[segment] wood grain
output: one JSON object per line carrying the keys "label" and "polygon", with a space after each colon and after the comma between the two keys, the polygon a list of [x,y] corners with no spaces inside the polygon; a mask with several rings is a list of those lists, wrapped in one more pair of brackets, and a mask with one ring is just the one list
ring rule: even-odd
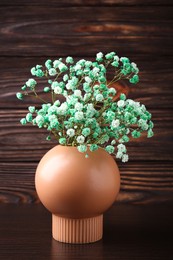
{"label": "wood grain", "polygon": [[[173,5],[168,7],[165,3],[164,7],[161,5],[151,8],[149,4],[141,8],[137,5],[130,7],[128,6],[120,7],[112,5],[110,10],[110,6],[96,5],[92,7],[86,5],[86,1],[81,1],[80,6],[78,7],[59,7],[58,4],[60,1],[57,2],[57,6],[51,5],[48,7],[40,4],[40,5],[36,7],[31,5],[25,6],[27,1],[21,1],[25,5],[20,4],[17,8],[13,5],[2,5],[1,7],[2,0],[0,4],[1,10],[1,14],[0,21],[4,21],[4,25],[11,25],[12,28],[20,27],[20,24],[26,26],[40,26],[43,22],[43,26],[49,26],[49,32],[56,30],[50,26],[54,21],[54,26],[59,26],[58,34],[65,35],[70,32],[72,34],[79,33],[74,28],[82,28],[84,24],[88,28],[93,28],[90,32],[106,33],[110,32],[117,26],[127,25],[126,34],[130,34],[134,32],[133,27],[139,29],[135,31],[139,34],[144,31],[146,36],[149,31],[155,34],[159,31],[154,31],[153,27],[157,28],[158,24],[163,29],[165,22],[169,28],[164,28],[166,30],[161,30],[160,29],[159,35],[165,34],[171,30],[170,26],[172,23],[172,13]],[[107,24],[112,23],[112,28],[107,28]],[[87,34],[87,30],[81,30],[81,33]],[[120,30],[116,33],[123,34],[124,30]],[[65,25],[68,31],[63,31]],[[139,27],[142,23],[145,27]],[[44,34],[46,34],[47,30],[43,30]],[[104,28],[108,30],[98,30]],[[2,32],[5,32],[2,26]],[[141,3],[141,0],[136,2]],[[128,20],[124,18],[131,18]],[[27,31],[24,33],[29,34]],[[123,24],[119,24],[120,21]],[[97,27],[94,29],[94,25]],[[151,24],[153,28],[150,28]],[[146,32],[144,28],[148,30]],[[13,2],[16,3],[16,0]]]}
{"label": "wood grain", "polygon": [[[172,55],[172,37],[171,33],[172,25],[172,7],[168,8],[159,7],[161,8],[152,9],[148,7],[141,10],[139,7],[129,8],[103,7],[89,8],[91,7],[67,8],[55,8],[51,6],[49,8],[41,7],[36,8],[32,7],[26,8],[25,6],[17,8],[2,6],[0,20],[2,23],[0,34],[1,55],[8,56],[41,56],[46,54],[50,56],[57,54],[63,56],[69,55],[82,56],[85,52],[86,48],[89,55],[95,54],[98,50],[109,51],[113,45],[115,49],[120,49],[123,54],[135,54],[139,53],[143,54],[162,55]],[[102,44],[106,40],[106,45]],[[159,47],[164,45],[164,49]]]}
{"label": "wood grain", "polygon": [[[37,164],[43,155],[56,144],[54,141],[46,142],[47,131],[30,126],[21,126],[18,120],[25,115],[27,105],[35,103],[34,99],[23,102],[17,101],[15,94],[30,76],[30,68],[38,64],[42,64],[48,58],[64,57],[71,54],[76,60],[82,58],[91,59],[99,51],[107,52],[115,50],[121,56],[127,56],[133,61],[137,63],[140,69],[140,83],[135,87],[126,82],[126,89],[128,97],[144,103],[153,115],[155,137],[148,140],[144,134],[140,140],[134,140],[127,146],[130,159],[128,164],[119,163],[121,174],[121,191],[118,198],[119,203],[138,204],[153,204],[162,203],[171,204],[173,200],[173,132],[173,72],[172,68],[173,52],[173,2],[169,0],[164,1],[158,0],[131,0],[127,1],[121,0],[92,0],[85,1],[77,0],[71,1],[67,0],[59,1],[52,0],[48,1],[23,0],[0,0],[0,7],[0,202],[5,203],[39,203],[35,190],[34,181],[34,175]],[[108,76],[111,80],[111,71]]]}
{"label": "wood grain", "polygon": [[162,6],[171,6],[173,5],[171,0],[167,0],[163,2],[162,0],[139,0],[141,1],[135,0],[89,0],[72,0],[74,1],[66,0],[62,0],[58,1],[54,0],[50,0],[49,2],[45,0],[40,0],[39,3],[35,0],[25,0],[27,1],[17,0],[14,1],[10,0],[1,0],[0,6],[1,5],[24,5],[28,6],[32,5],[41,6],[39,5],[48,6],[52,5],[59,6],[68,6],[66,7],[73,6],[96,6],[101,5],[105,6],[106,5],[111,6],[115,6],[119,5],[124,6],[131,6],[135,5],[140,6],[144,6],[148,5],[155,6],[161,5]]}
{"label": "wood grain", "polygon": [[[139,52],[143,54],[150,53],[150,55],[156,55],[160,52],[161,55],[173,55],[172,44],[171,36],[167,38],[167,42],[163,37],[137,37],[139,36],[133,37],[123,37],[111,36],[113,37],[103,35],[99,36],[84,36],[80,37],[80,43],[78,40],[78,36],[72,38],[67,36],[63,37],[55,35],[54,37],[48,34],[44,35],[39,34],[39,30],[37,35],[37,31],[32,38],[32,33],[27,37],[20,33],[14,38],[10,32],[11,35],[7,37],[3,35],[0,40],[1,50],[1,54],[4,56],[29,56],[27,55],[36,56],[41,56],[45,55],[45,53],[49,56],[53,56],[56,52],[58,56],[69,56],[67,55],[81,56],[85,51],[87,47],[88,49],[89,55],[95,55],[98,51],[98,49],[106,53],[114,47],[114,49],[121,49],[121,53],[126,53],[126,56],[132,53],[136,54]],[[160,50],[159,44],[166,47]],[[108,43],[103,46],[102,42],[106,41]],[[43,45],[40,49],[40,41],[41,41]],[[6,41],[8,41],[8,49],[6,46]],[[49,44],[51,44],[52,48],[48,48]],[[23,31],[28,29],[22,28]],[[128,41],[128,49],[126,47]]]}

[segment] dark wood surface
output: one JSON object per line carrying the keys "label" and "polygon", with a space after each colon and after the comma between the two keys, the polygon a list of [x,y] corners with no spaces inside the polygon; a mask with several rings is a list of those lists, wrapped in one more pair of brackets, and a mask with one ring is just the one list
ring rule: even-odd
{"label": "dark wood surface", "polygon": [[141,82],[135,87],[125,86],[129,97],[144,103],[153,115],[155,137],[148,139],[144,136],[139,140],[132,141],[128,146],[130,161],[126,164],[118,162],[121,173],[121,189],[118,199],[120,203],[137,204],[173,204],[173,96],[173,71],[172,67],[173,57],[173,4],[172,0],[162,1],[132,0],[128,1],[120,0],[85,1],[79,0],[47,1],[0,0],[0,7],[0,202],[23,203],[33,203],[38,202],[34,184],[34,175],[37,164],[41,158],[55,143],[45,141],[46,133],[42,130],[31,127],[22,127],[19,122],[20,118],[26,113],[26,108],[29,103],[20,102],[16,99],[15,94],[30,76],[30,68],[35,65],[44,62],[47,58],[71,55],[78,59],[82,57],[90,59],[98,51],[108,52],[114,50],[121,56],[127,56],[139,65]]}
{"label": "dark wood surface", "polygon": [[115,204],[104,216],[104,234],[103,239],[93,244],[81,245],[64,244],[53,240],[51,234],[51,216],[46,209],[39,204],[32,205],[2,204],[0,208],[0,259],[5,260],[13,260],[17,259],[28,260],[32,259],[37,260],[53,260],[57,259],[66,260],[80,260],[84,259],[97,260],[110,260],[169,260],[173,260],[173,240],[172,236],[173,230],[173,224],[172,220],[173,212],[173,208],[162,205],[157,205],[153,206],[149,205],[123,205]]}

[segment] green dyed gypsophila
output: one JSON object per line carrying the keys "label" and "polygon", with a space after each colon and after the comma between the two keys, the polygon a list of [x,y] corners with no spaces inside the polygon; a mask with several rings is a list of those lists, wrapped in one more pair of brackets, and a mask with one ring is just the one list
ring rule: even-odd
{"label": "green dyed gypsophila", "polygon": [[[37,65],[30,69],[32,77],[27,80],[16,95],[18,99],[23,100],[26,96],[30,96],[34,97],[42,102],[41,104],[29,106],[26,116],[20,120],[21,124],[25,125],[29,123],[41,128],[47,129],[49,133],[46,140],[51,140],[52,134],[60,145],[77,147],[78,151],[85,154],[85,158],[89,158],[89,151],[93,152],[100,148],[104,148],[108,153],[113,155],[124,162],[128,162],[128,157],[126,144],[132,138],[139,138],[143,132],[147,132],[147,137],[152,137],[154,124],[151,120],[151,115],[143,104],[127,98],[123,90],[122,93],[117,93],[116,86],[116,82],[127,80],[129,85],[138,83],[139,79],[138,74],[139,70],[136,64],[132,62],[126,57],[119,57],[114,51],[106,54],[98,52],[94,61],[82,59],[75,62],[73,57],[69,56],[65,58],[58,58],[55,60],[48,59],[44,65]],[[112,80],[106,77],[112,73]],[[44,95],[39,94],[41,90]]]}

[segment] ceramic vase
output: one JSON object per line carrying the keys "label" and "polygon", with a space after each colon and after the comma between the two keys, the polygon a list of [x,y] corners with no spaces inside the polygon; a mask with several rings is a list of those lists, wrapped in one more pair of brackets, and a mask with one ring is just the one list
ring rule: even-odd
{"label": "ceramic vase", "polygon": [[35,184],[38,195],[43,204],[52,214],[52,235],[55,240],[67,243],[81,243],[81,244],[94,242],[100,240],[103,234],[103,213],[113,204],[120,189],[120,177],[119,170],[115,161],[105,150],[100,148],[96,151],[90,153],[89,146],[87,153],[89,157],[85,159],[85,154],[78,151],[76,147],[57,145],[46,153],[42,158],[37,167],[35,178]]}

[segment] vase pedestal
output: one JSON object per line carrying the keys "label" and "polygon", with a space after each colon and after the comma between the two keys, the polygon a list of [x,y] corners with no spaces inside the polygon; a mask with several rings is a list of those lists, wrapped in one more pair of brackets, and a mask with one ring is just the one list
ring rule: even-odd
{"label": "vase pedestal", "polygon": [[52,235],[54,239],[60,242],[69,243],[82,244],[95,242],[101,239],[103,234],[103,215],[101,215],[89,218],[75,219],[66,218],[62,217],[52,214]]}

